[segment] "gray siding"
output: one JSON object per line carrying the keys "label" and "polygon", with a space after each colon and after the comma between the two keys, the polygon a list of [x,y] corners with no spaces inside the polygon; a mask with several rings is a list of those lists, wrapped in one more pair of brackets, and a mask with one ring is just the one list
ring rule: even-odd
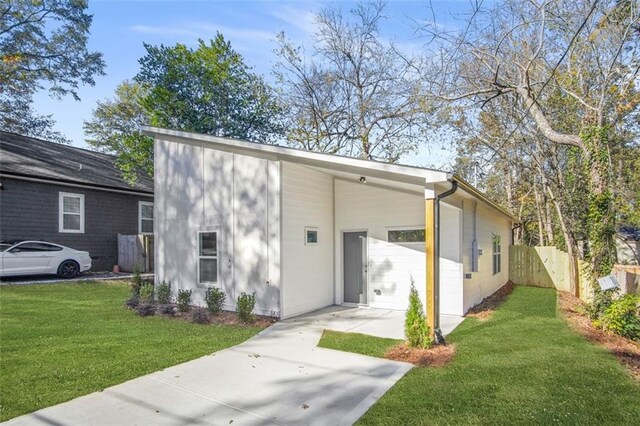
{"label": "gray siding", "polygon": [[[154,201],[152,196],[147,197],[42,183],[18,180],[2,177],[2,184],[4,189],[0,191],[0,239],[5,240],[26,239],[45,240],[89,252],[93,260],[92,271],[110,270],[117,261],[117,234],[138,234],[138,201]],[[59,192],[85,194],[85,230],[83,234],[60,233],[58,228],[59,224]]]}

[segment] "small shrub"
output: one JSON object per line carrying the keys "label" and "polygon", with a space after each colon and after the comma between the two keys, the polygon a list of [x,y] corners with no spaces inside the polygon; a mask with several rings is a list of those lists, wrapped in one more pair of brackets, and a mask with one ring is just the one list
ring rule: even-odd
{"label": "small shrub", "polygon": [[140,299],[142,302],[149,303],[153,301],[153,296],[154,288],[152,284],[150,283],[144,283],[140,288],[139,293]]}
{"label": "small shrub", "polygon": [[209,323],[209,316],[206,310],[202,309],[194,309],[191,313],[191,322],[199,324],[205,324]]}
{"label": "small shrub", "polygon": [[155,289],[157,303],[165,305],[171,303],[171,284],[169,281],[168,285],[165,281],[162,281]]}
{"label": "small shrub", "polygon": [[131,285],[132,295],[138,295],[140,294],[140,290],[142,286],[142,279],[140,269],[137,263],[134,267],[133,272],[132,284]]}
{"label": "small shrub", "polygon": [[427,348],[431,346],[430,333],[430,329],[426,322],[426,318],[421,300],[420,299],[413,278],[411,278],[411,283],[409,299],[409,307],[406,313],[405,326],[405,335],[410,346],[420,348]]}
{"label": "small shrub", "polygon": [[640,297],[632,294],[628,294],[614,301],[613,301],[605,311],[600,320],[601,325],[604,329],[630,339],[640,341]]}
{"label": "small shrub", "polygon": [[140,303],[138,295],[133,294],[125,303],[126,306],[130,309],[135,309],[139,304]]}
{"label": "small shrub", "polygon": [[158,306],[157,312],[160,314],[167,316],[175,316],[175,309],[173,305],[167,304],[162,304]]}
{"label": "small shrub", "polygon": [[146,303],[142,303],[137,306],[136,310],[139,316],[144,317],[149,316],[153,316],[155,313],[155,307],[152,303],[144,302]]}
{"label": "small shrub", "polygon": [[587,314],[591,320],[598,320],[604,315],[606,311],[611,305],[614,301],[617,294],[618,289],[616,288],[608,290],[601,290],[597,286],[594,291],[594,295],[592,300],[587,306]]}
{"label": "small shrub", "polygon": [[255,293],[249,294],[242,292],[240,296],[238,296],[237,301],[237,306],[236,310],[239,318],[241,322],[246,323],[252,323],[255,319],[255,315],[253,314],[253,310],[256,302]]}
{"label": "small shrub", "polygon": [[177,295],[177,307],[179,312],[189,312],[191,308],[191,302],[192,290],[179,289]]}
{"label": "small shrub", "polygon": [[224,292],[220,289],[216,288],[211,288],[206,290],[205,297],[205,301],[207,305],[207,308],[211,313],[216,314],[220,312],[226,300],[226,296]]}

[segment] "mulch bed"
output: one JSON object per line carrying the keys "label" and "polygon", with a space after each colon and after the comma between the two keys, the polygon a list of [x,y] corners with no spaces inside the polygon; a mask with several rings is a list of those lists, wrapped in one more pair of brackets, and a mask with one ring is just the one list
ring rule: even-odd
{"label": "mulch bed", "polygon": [[483,320],[487,319],[492,316],[492,315],[495,310],[515,288],[515,284],[509,280],[507,283],[491,295],[487,297],[481,302],[470,309],[465,316],[477,318]]}
{"label": "mulch bed", "polygon": [[558,291],[558,307],[573,328],[590,341],[603,346],[607,349],[624,365],[628,368],[632,375],[636,380],[640,381],[640,344],[634,342],[630,340],[612,333],[594,327],[590,319],[584,315],[585,307],[584,302],[569,293]]}
{"label": "mulch bed", "polygon": [[175,318],[179,318],[189,322],[192,320],[193,311],[200,311],[208,315],[209,322],[205,324],[222,325],[239,325],[265,328],[271,325],[277,321],[277,319],[273,317],[255,315],[255,322],[248,324],[246,324],[240,321],[238,316],[235,312],[227,311],[222,311],[217,314],[211,314],[206,309],[197,307],[192,307],[190,312],[175,312]]}
{"label": "mulch bed", "polygon": [[390,349],[385,355],[385,358],[397,361],[408,362],[420,367],[441,367],[452,361],[455,355],[455,345],[438,345],[428,349],[412,348],[403,343]]}
{"label": "mulch bed", "polygon": [[[277,318],[268,316],[254,315],[255,320],[250,323],[243,323],[239,318],[236,312],[226,311],[222,311],[216,314],[210,312],[205,308],[192,306],[189,312],[178,312],[176,303],[167,305],[154,305],[153,315],[206,325],[232,325],[253,327],[266,328],[276,322]],[[162,311],[166,307],[171,307],[173,314],[167,314]],[[200,321],[194,321],[194,316],[199,316]],[[137,312],[137,307],[130,310]]]}
{"label": "mulch bed", "polygon": [[[411,348],[404,343],[390,349],[385,355],[385,358],[398,361],[408,362],[421,367],[429,366],[436,367],[444,366],[453,360],[456,351],[454,345],[438,345],[428,349]],[[490,317],[496,309],[515,288],[515,284],[509,281],[498,290],[486,298],[480,303],[469,310],[466,316],[477,318],[484,320]]]}

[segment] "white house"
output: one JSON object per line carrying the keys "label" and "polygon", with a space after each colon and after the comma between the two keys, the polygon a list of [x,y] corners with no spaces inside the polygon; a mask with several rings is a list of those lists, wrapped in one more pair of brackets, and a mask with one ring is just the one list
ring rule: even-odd
{"label": "white house", "polygon": [[411,279],[416,283],[432,325],[437,318],[436,305],[443,314],[461,315],[508,281],[508,255],[514,218],[460,178],[441,171],[337,156],[197,134],[147,127],[143,131],[155,139],[155,281],[171,281],[173,288],[192,289],[194,302],[202,304],[205,290],[210,287],[222,288],[227,296],[227,309],[234,310],[236,297],[242,292],[256,293],[256,312],[286,318],[332,305],[355,305],[402,310],[406,309]]}

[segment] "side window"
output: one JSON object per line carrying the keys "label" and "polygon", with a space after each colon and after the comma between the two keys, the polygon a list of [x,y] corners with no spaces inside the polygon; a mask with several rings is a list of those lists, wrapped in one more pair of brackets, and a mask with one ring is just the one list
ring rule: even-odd
{"label": "side window", "polygon": [[85,217],[84,194],[79,194],[60,192],[59,195],[59,233],[84,233]]}
{"label": "side window", "polygon": [[147,202],[139,201],[139,234],[153,234],[153,202]]}
{"label": "side window", "polygon": [[60,251],[63,249],[60,247],[44,243],[32,242],[34,243],[25,243],[17,245],[14,250],[18,252],[41,252]]}
{"label": "side window", "polygon": [[218,244],[218,231],[202,231],[198,233],[198,284],[214,284],[218,282],[218,252],[217,248]]}
{"label": "side window", "polygon": [[492,239],[492,246],[493,268],[493,275],[497,274],[501,272],[501,236],[494,233]]}

